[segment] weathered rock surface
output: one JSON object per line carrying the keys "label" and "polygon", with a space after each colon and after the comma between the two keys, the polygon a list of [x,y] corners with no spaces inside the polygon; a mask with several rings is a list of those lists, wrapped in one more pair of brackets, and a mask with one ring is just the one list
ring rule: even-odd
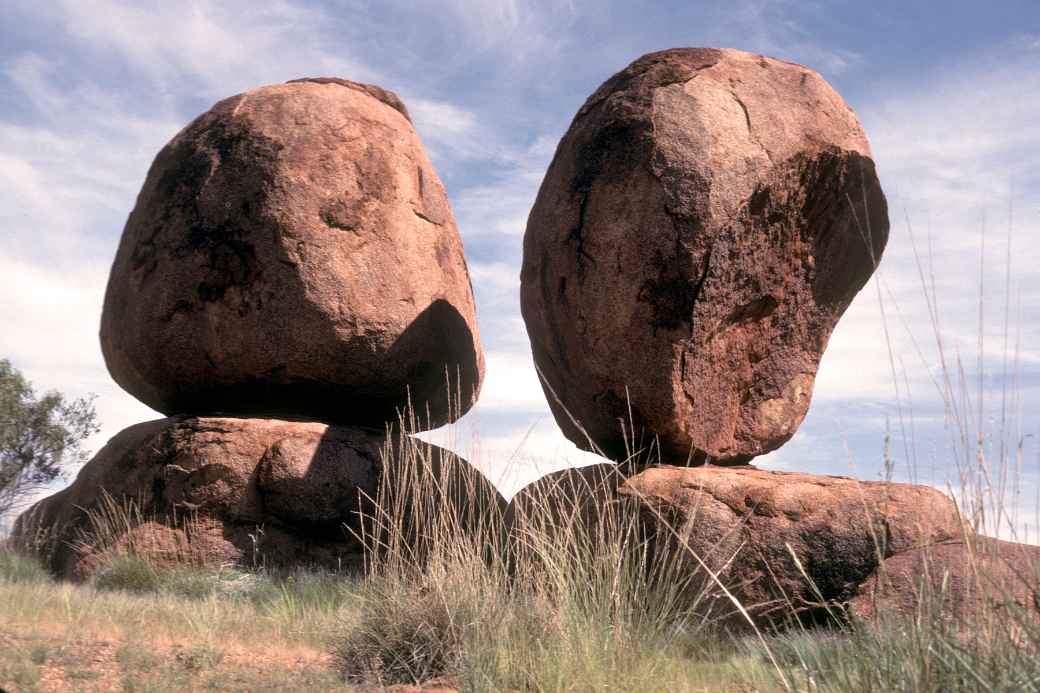
{"label": "weathered rock surface", "polygon": [[[516,528],[519,513],[538,529],[541,515],[552,514],[552,522],[608,523],[635,515],[656,554],[648,560],[678,551],[687,573],[701,569],[692,554],[699,556],[760,623],[778,623],[798,613],[811,617],[824,603],[840,604],[852,597],[883,560],[920,547],[965,536],[954,502],[935,488],[895,483],[857,481],[849,478],[762,470],[752,467],[650,467],[626,479],[610,463],[553,473],[517,493],[506,512]],[[714,599],[722,614],[734,608],[724,597]]]}
{"label": "weathered rock surface", "polygon": [[[156,157],[126,225],[110,275],[101,326],[101,344],[110,373],[122,387],[148,405],[166,414],[213,414],[297,418],[380,428],[407,404],[407,390],[424,423],[436,427],[463,414],[476,399],[484,369],[471,286],[458,232],[445,192],[399,99],[392,92],[343,80],[321,78],[261,87],[219,102],[176,135]],[[446,369],[460,403],[448,407]]]}
{"label": "weathered rock surface", "polygon": [[818,364],[834,325],[872,273],[888,238],[887,209],[866,138],[853,112],[816,72],[801,66],[730,49],[674,49],[644,56],[603,84],[583,105],[559,145],[527,223],[521,284],[522,311],[554,416],[568,438],[586,450],[594,444],[615,460],[624,454],[622,421],[631,437],[658,438],[666,463],[739,463],[776,448],[792,436],[808,409]]}
{"label": "weathered rock surface", "polygon": [[[134,425],[118,434],[85,466],[71,486],[37,504],[17,520],[15,538],[32,544],[37,534],[43,541],[37,548],[57,575],[73,578],[89,577],[110,551],[132,549],[160,563],[194,562],[211,566],[233,563],[275,566],[317,565],[349,568],[359,564],[363,547],[354,534],[361,530],[360,510],[372,516],[371,500],[377,497],[381,482],[392,484],[399,464],[384,465],[384,451],[398,458],[401,440],[386,448],[384,431],[279,420],[177,417]],[[457,504],[464,517],[475,517],[474,504],[487,503],[498,507],[485,509],[502,512],[506,503],[479,471],[435,446],[407,438],[446,481],[443,502]],[[118,512],[133,502],[129,533]],[[98,517],[115,517],[112,531],[99,531]]]}
{"label": "weathered rock surface", "polygon": [[[945,616],[957,619],[968,619],[986,611],[982,608],[1007,608],[1012,601],[1024,613],[1032,613],[1034,618],[1040,615],[1040,547],[974,536],[968,541],[954,541],[912,549],[886,559],[860,586],[848,605],[850,613],[864,620],[901,615],[914,615],[923,607],[925,612],[938,610]],[[1009,613],[1008,618],[1021,618]]]}

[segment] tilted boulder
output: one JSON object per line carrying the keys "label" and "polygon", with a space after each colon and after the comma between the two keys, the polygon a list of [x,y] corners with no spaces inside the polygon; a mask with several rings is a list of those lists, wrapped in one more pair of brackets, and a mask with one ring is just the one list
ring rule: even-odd
{"label": "tilted boulder", "polygon": [[376,516],[375,501],[382,500],[392,507],[394,493],[410,493],[411,476],[399,480],[394,474],[414,474],[414,466],[399,463],[404,445],[413,446],[409,452],[443,482],[434,501],[452,505],[464,529],[484,516],[504,512],[505,501],[479,471],[442,449],[401,435],[388,442],[384,431],[301,422],[255,419],[176,417],[138,424],[119,433],[82,469],[73,485],[37,503],[17,520],[14,537],[43,555],[56,575],[79,579],[87,577],[113,552],[137,552],[159,563],[196,563],[212,567],[229,564],[280,566],[316,565],[341,569],[360,566],[367,519]]}
{"label": "tilted boulder", "polygon": [[557,149],[527,223],[521,281],[521,305],[535,359],[555,418],[568,438],[584,449],[598,448],[615,460],[625,455],[625,436],[648,445],[656,436],[666,463],[739,463],[779,447],[793,435],[808,409],[818,364],[837,321],[874,270],[888,237],[887,209],[864,133],[853,112],[817,73],[806,67],[736,50],[693,48],[647,54],[604,83],[582,106]]}
{"label": "tilted boulder", "polygon": [[524,534],[561,531],[563,537],[607,537],[619,527],[628,532],[635,522],[650,552],[648,566],[662,559],[681,562],[666,574],[687,576],[698,571],[694,592],[705,586],[714,596],[715,614],[739,625],[743,619],[704,568],[712,570],[759,624],[778,624],[797,616],[811,618],[849,600],[884,559],[934,543],[962,539],[965,533],[953,500],[932,487],[787,472],[771,472],[752,467],[651,467],[627,477],[609,463],[555,472],[523,489],[511,500],[507,513],[519,542],[525,542]]}
{"label": "tilted boulder", "polygon": [[435,427],[461,416],[475,401],[485,371],[473,296],[459,235],[445,192],[398,97],[377,87],[324,77],[261,87],[219,102],[174,137],[156,156],[124,230],[107,288],[101,325],[102,350],[113,379],[142,402],[166,414],[212,414],[306,419],[380,428],[406,406],[409,392],[423,426]]}

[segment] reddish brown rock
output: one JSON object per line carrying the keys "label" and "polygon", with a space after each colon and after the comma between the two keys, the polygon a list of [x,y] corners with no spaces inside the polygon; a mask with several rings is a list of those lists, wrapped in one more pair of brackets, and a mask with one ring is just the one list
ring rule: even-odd
{"label": "reddish brown rock", "polygon": [[[401,438],[388,447],[383,431],[276,420],[178,417],[138,424],[117,434],[81,471],[73,485],[38,503],[17,520],[15,537],[44,555],[55,575],[79,579],[91,575],[111,552],[137,551],[160,563],[191,562],[214,567],[226,564],[289,566],[312,564],[339,569],[359,566],[364,548],[356,536],[362,528],[360,512],[371,518],[381,484],[400,485],[398,478]],[[484,504],[485,514],[504,511],[505,502],[490,483],[474,468],[437,447],[406,437],[407,444],[447,481],[444,487],[453,490],[438,497],[467,518],[475,516],[473,505]],[[470,491],[461,505],[460,487]]]}
{"label": "reddish brown rock", "polygon": [[850,612],[861,619],[872,620],[880,617],[911,616],[921,613],[935,613],[953,619],[966,620],[992,613],[991,609],[1006,610],[1007,618],[1018,619],[1025,613],[1036,619],[1040,613],[1040,546],[1022,544],[975,536],[966,541],[946,542],[909,550],[887,558],[860,586],[848,606]]}
{"label": "reddish brown rock", "polygon": [[[837,605],[849,599],[884,559],[932,543],[964,537],[956,507],[948,497],[931,487],[881,482],[867,482],[841,477],[767,471],[751,467],[650,467],[626,479],[605,464],[553,473],[517,493],[507,511],[517,533],[517,515],[525,518],[518,531],[542,531],[538,512],[552,516],[551,523],[599,523],[590,536],[608,533],[638,514],[641,532],[655,553],[648,560],[651,567],[660,556],[678,556],[685,567],[671,574],[686,575],[698,570],[702,576],[692,583],[694,593],[709,579],[694,556],[699,556],[750,612],[759,624],[779,624],[795,614],[813,618],[826,604]],[[710,586],[717,615],[729,614],[734,607],[716,586]]]}
{"label": "reddish brown rock", "polygon": [[[108,283],[101,326],[102,349],[111,374],[124,389],[165,414],[221,414],[311,419],[380,428],[406,405],[408,389],[424,425],[437,426],[459,417],[476,399],[484,369],[471,286],[459,236],[444,190],[397,96],[377,87],[332,79],[312,79],[259,88],[221,101],[175,136],[155,158],[124,231]],[[446,369],[459,402],[450,408],[446,390]]]}
{"label": "reddish brown rock", "polygon": [[730,49],[674,49],[644,56],[606,82],[583,105],[559,145],[527,223],[521,284],[522,308],[536,363],[545,377],[545,391],[557,421],[569,439],[585,450],[597,446],[615,460],[625,455],[622,424],[637,438],[658,439],[666,462],[738,463],[777,448],[792,436],[808,408],[818,364],[833,327],[878,262],[888,236],[887,210],[866,138],[853,112],[816,72],[801,66]]}

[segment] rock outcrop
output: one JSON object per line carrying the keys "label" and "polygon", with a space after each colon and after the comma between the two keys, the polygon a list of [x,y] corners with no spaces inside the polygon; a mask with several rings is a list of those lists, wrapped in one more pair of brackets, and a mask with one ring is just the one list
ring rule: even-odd
{"label": "rock outcrop", "polygon": [[175,136],[156,157],[127,222],[110,275],[101,325],[102,350],[112,378],[140,401],[166,414],[209,414],[305,419],[381,428],[407,406],[409,393],[424,426],[433,428],[460,417],[476,399],[485,370],[472,291],[461,243],[446,195],[400,100],[392,92],[343,80],[322,78],[261,87],[221,101]]}
{"label": "rock outcrop", "polygon": [[[965,534],[953,501],[932,487],[786,472],[772,472],[750,467],[651,467],[626,478],[609,463],[553,473],[518,492],[506,512],[515,533],[553,531],[553,524],[573,524],[590,537],[604,537],[638,517],[639,532],[649,548],[648,566],[659,560],[681,561],[680,568],[670,567],[671,575],[701,574],[691,582],[691,600],[704,585],[713,595],[715,614],[739,625],[742,618],[703,568],[710,568],[760,625],[776,625],[797,615],[811,619],[851,599],[883,562],[933,544],[961,539]],[[570,527],[567,536],[583,536]]]}
{"label": "rock outcrop", "polygon": [[14,535],[23,542],[34,541],[56,575],[76,579],[88,578],[111,553],[136,553],[159,563],[191,562],[212,567],[229,564],[287,567],[309,564],[333,568],[359,567],[364,549],[360,540],[363,517],[373,517],[381,486],[390,492],[410,481],[395,478],[395,474],[413,473],[400,463],[402,445],[414,446],[407,454],[421,457],[425,468],[444,483],[436,502],[451,503],[459,516],[477,522],[482,514],[502,513],[506,504],[493,486],[468,463],[437,447],[400,435],[387,442],[385,431],[302,422],[254,419],[177,417],[137,424],[119,433],[82,469],[72,486],[38,503],[18,520]]}
{"label": "rock outcrop", "polygon": [[614,460],[625,456],[625,437],[659,442],[664,462],[733,464],[774,449],[792,437],[808,408],[817,368],[834,325],[875,269],[888,237],[887,209],[864,133],[851,109],[817,73],[806,67],[730,49],[676,49],[645,55],[602,85],[583,105],[559,145],[527,223],[521,284],[522,311],[549,402],[560,428],[579,448],[599,449]]}
{"label": "rock outcrop", "polygon": [[1022,544],[971,535],[967,541],[952,541],[913,549],[886,558],[860,586],[848,605],[850,613],[866,621],[898,615],[936,614],[957,619],[970,619],[993,609],[1016,609],[1019,613],[1007,613],[1007,618],[1021,623],[1023,614],[1030,614],[1033,619],[1040,620],[1040,546]]}

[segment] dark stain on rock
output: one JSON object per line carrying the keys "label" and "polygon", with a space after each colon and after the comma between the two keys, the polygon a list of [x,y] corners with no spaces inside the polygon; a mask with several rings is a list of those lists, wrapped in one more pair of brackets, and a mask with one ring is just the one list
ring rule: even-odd
{"label": "dark stain on rock", "polygon": [[659,329],[675,330],[691,321],[696,297],[693,284],[677,270],[676,263],[667,261],[658,253],[655,262],[658,268],[658,277],[645,280],[637,295],[637,300],[649,304],[652,312],[651,326],[655,337]]}
{"label": "dark stain on rock", "polygon": [[324,224],[330,228],[339,230],[352,231],[356,230],[354,226],[348,223],[339,220],[332,211],[326,209],[319,212],[319,217]]}

